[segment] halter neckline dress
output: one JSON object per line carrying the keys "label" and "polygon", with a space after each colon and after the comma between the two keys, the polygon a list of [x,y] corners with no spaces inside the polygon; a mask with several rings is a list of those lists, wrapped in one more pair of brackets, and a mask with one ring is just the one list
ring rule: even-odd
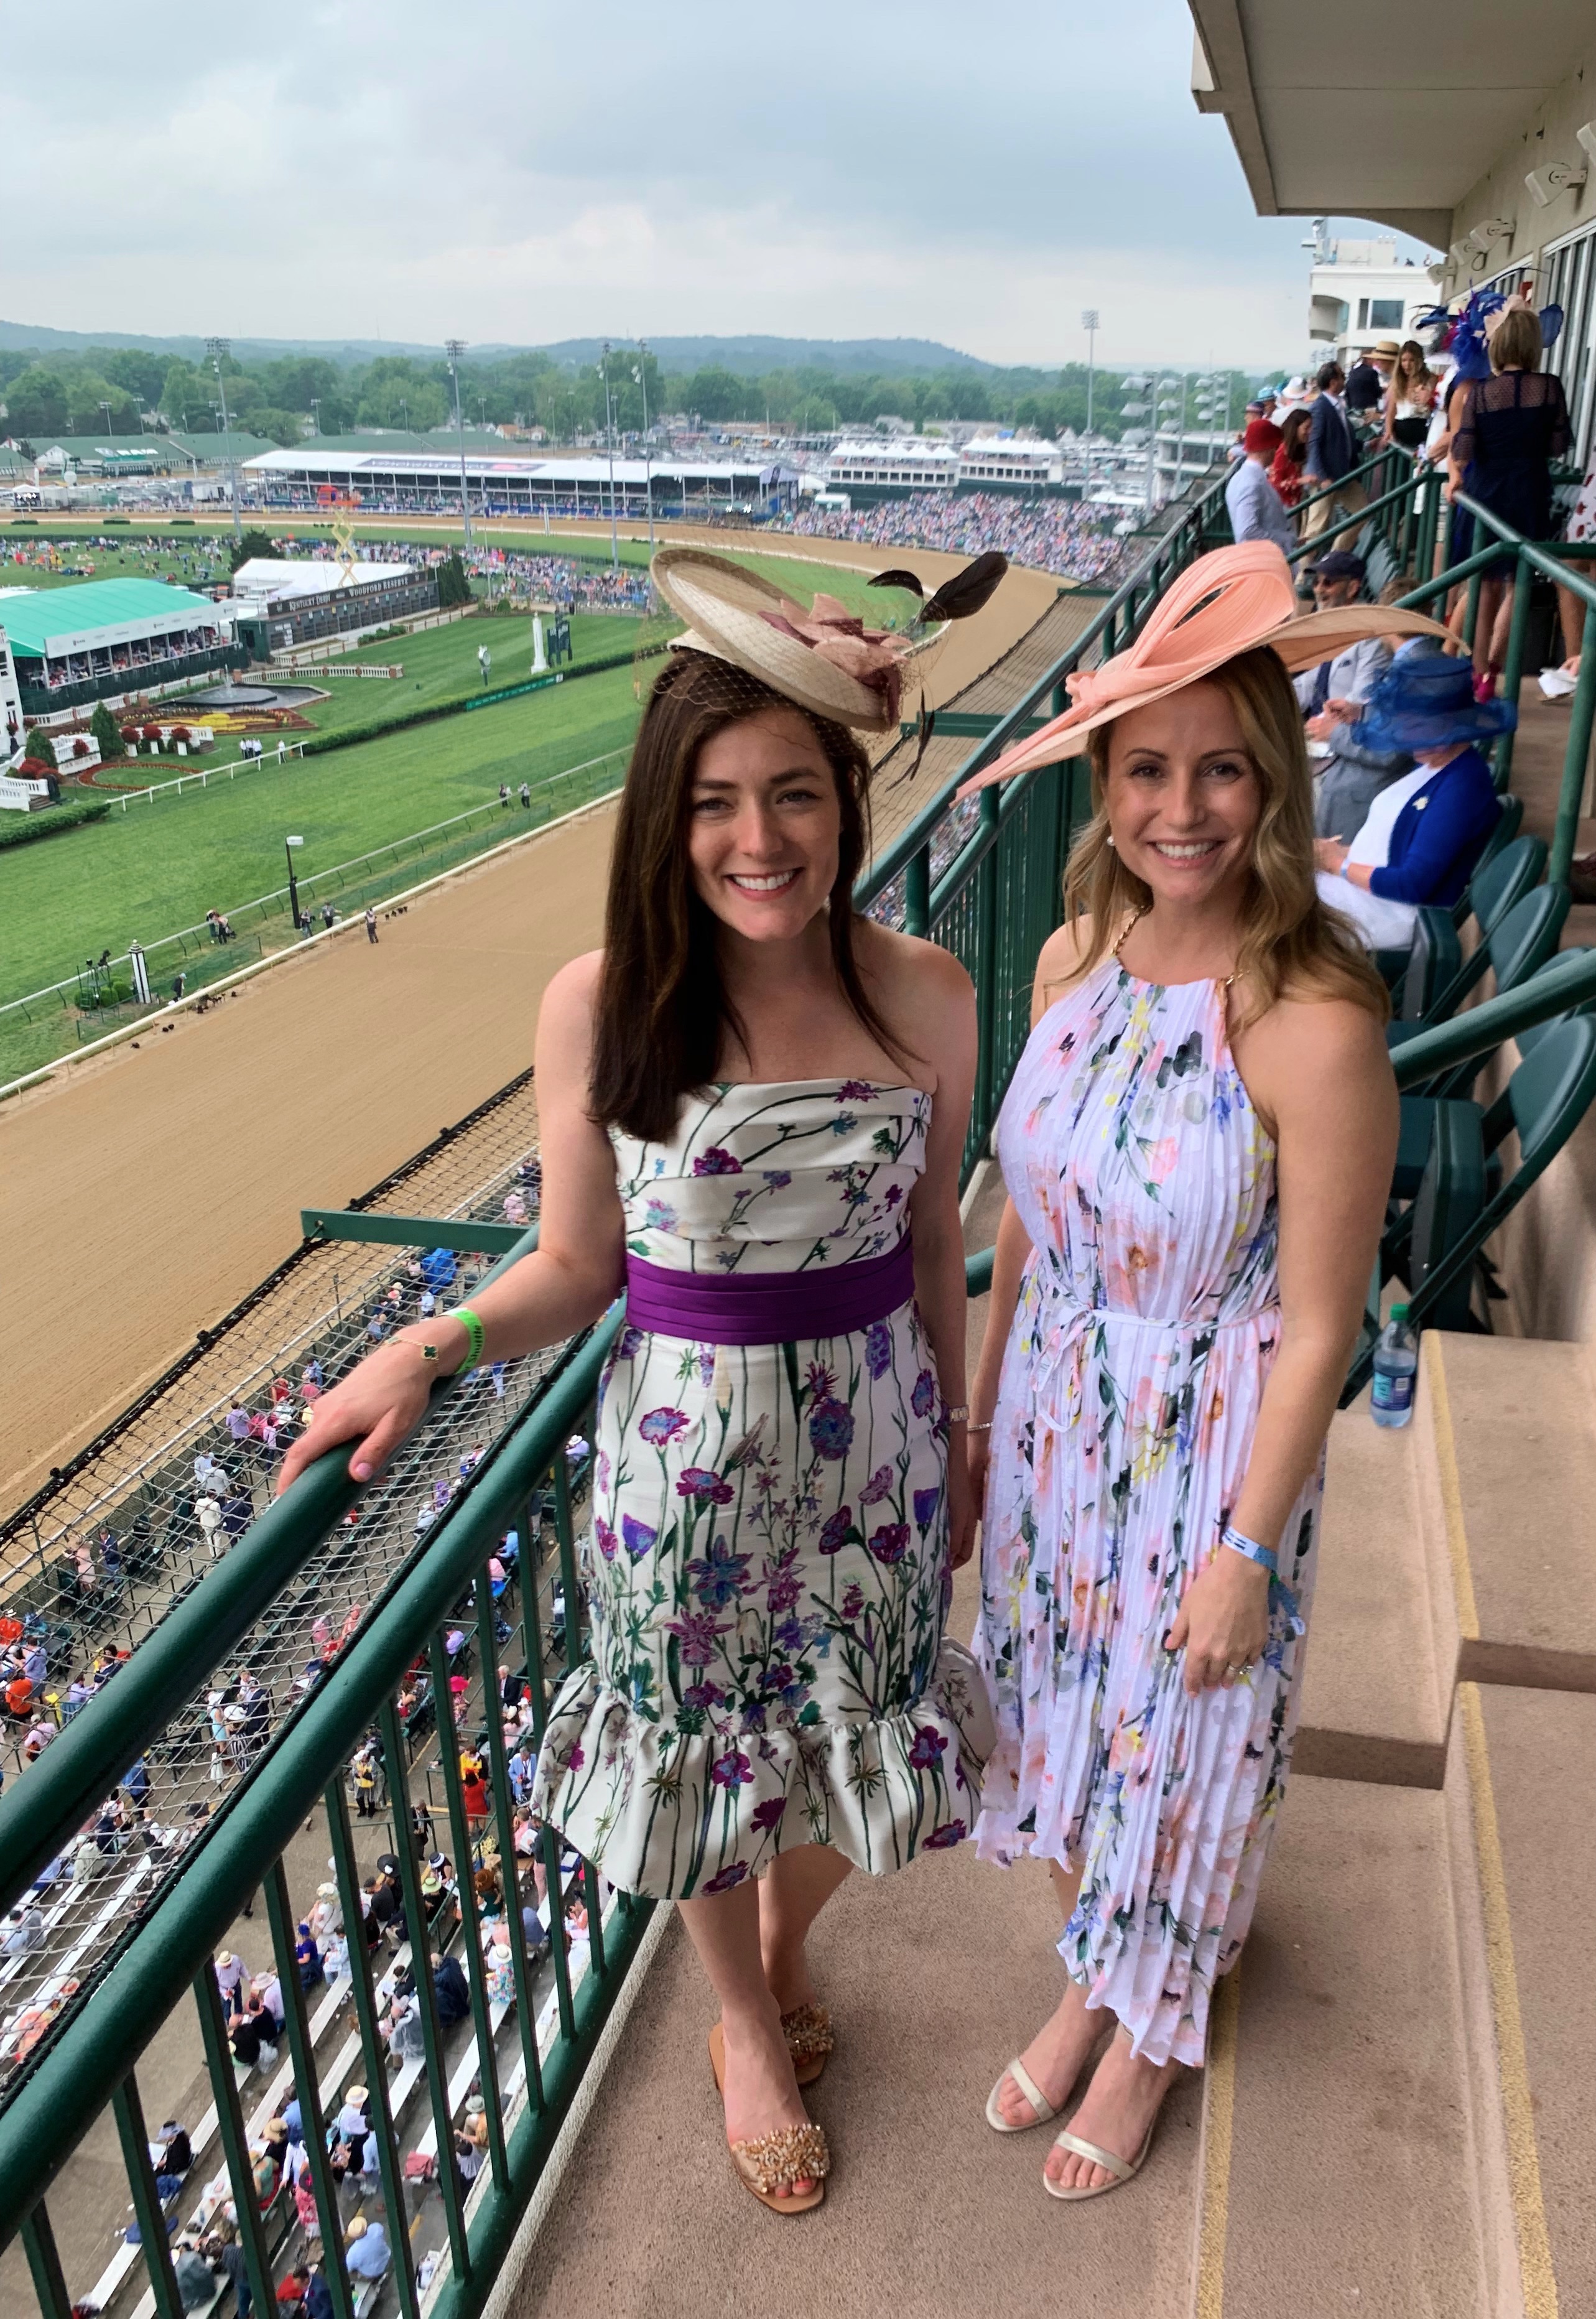
{"label": "halter neckline dress", "polygon": [[[913,1298],[867,1326],[784,1343],[717,1342],[626,1326],[603,1375],[591,1530],[581,1547],[592,1653],[559,1690],[540,1754],[533,1808],[620,1888],[663,1899],[726,1891],[795,1845],[824,1843],[868,1872],[885,1872],[967,1836],[991,1726],[984,1690],[969,1654],[943,1634],[951,1592],[945,1487],[946,1431],[928,1342]],[[906,1228],[906,1204],[922,1171],[933,1098],[916,1088],[831,1079],[718,1085],[685,1101],[674,1135],[659,1144],[612,1133],[630,1256],[702,1284],[776,1275],[816,1277],[822,1297],[837,1272],[889,1256]]]}
{"label": "halter neckline dress", "polygon": [[1262,1393],[1279,1343],[1276,1153],[1231,1054],[1223,984],[1152,985],[1132,975],[1112,955],[1048,1010],[1032,1033],[1002,1110],[996,1141],[1005,1184],[1032,1242],[1004,1364],[991,1439],[977,1655],[992,1685],[998,1726],[975,1835],[981,1857],[1005,1864],[1027,1852],[1084,1869],[1079,1900],[1059,1947],[1092,2007],[1110,2007],[1148,2060],[1202,2063],[1212,1989],[1244,1941],[1288,1766],[1303,1668],[1303,1623],[1311,1600],[1323,1462],[1283,1529],[1265,1654],[1233,1686],[1189,1698],[1163,1641],[1187,1584],[1213,1554],[1245,1475]]}

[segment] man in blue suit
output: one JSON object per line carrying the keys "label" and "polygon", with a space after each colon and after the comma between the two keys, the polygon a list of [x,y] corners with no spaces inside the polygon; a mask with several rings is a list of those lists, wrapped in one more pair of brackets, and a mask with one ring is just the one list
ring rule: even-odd
{"label": "man in blue suit", "polygon": [[[1312,539],[1322,534],[1334,512],[1349,516],[1366,505],[1366,493],[1361,483],[1351,477],[1358,458],[1342,394],[1346,380],[1339,365],[1331,360],[1318,373],[1304,461],[1306,494],[1328,493],[1306,506],[1303,519],[1303,537]],[[1337,545],[1350,545],[1352,533],[1344,533]]]}

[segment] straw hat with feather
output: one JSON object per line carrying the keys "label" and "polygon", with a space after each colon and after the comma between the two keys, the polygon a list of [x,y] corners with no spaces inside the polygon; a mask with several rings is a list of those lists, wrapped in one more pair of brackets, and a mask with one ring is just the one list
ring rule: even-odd
{"label": "straw hat with feather", "polygon": [[977,559],[927,599],[917,576],[899,570],[875,575],[869,585],[905,587],[922,599],[920,613],[906,630],[870,629],[835,598],[818,592],[807,611],[759,574],[728,559],[694,548],[661,549],[653,559],[651,573],[662,597],[689,626],[672,645],[725,662],[816,716],[864,731],[884,733],[897,728],[905,676],[924,677],[940,651],[952,621],[981,609],[1006,569],[1006,559],[993,554]]}
{"label": "straw hat with feather", "polygon": [[1209,677],[1224,663],[1253,649],[1271,648],[1292,674],[1314,667],[1366,637],[1427,636],[1447,641],[1446,627],[1420,613],[1358,602],[1299,617],[1291,568],[1277,545],[1255,541],[1216,550],[1195,560],[1172,585],[1129,649],[1067,680],[1073,705],[962,786],[960,797],[1035,768],[1061,762],[1080,753],[1078,744],[1093,729]]}

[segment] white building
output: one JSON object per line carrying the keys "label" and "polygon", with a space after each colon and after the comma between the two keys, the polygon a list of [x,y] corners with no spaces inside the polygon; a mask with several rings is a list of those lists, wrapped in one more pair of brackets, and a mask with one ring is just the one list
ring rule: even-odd
{"label": "white building", "polygon": [[870,501],[894,494],[929,490],[952,490],[960,481],[960,456],[947,441],[909,437],[846,440],[834,447],[825,462],[825,490],[848,493],[851,498]]}
{"label": "white building", "polygon": [[1035,494],[1063,482],[1063,457],[1058,444],[1042,439],[987,435],[975,437],[964,445],[959,460],[959,480],[966,487],[978,490],[1022,490]]}
{"label": "white building", "polygon": [[1402,340],[1416,336],[1416,317],[1436,304],[1439,293],[1427,267],[1398,258],[1394,239],[1330,239],[1323,231],[1323,221],[1315,221],[1314,261],[1311,273],[1309,331],[1314,365],[1334,357],[1346,370],[1361,354],[1383,339]]}

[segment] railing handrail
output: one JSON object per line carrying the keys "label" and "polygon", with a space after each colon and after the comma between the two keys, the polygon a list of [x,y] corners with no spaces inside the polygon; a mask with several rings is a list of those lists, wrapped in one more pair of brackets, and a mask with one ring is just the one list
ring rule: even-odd
{"label": "railing handrail", "polygon": [[[396,1692],[417,1650],[417,1637],[442,1624],[490,1553],[492,1532],[522,1504],[589,1402],[619,1318],[613,1313],[595,1330],[473,1477],[473,1484],[392,1581],[361,1628],[245,1782],[226,1800],[102,1976],[0,2111],[0,2244],[41,2197],[77,2141],[79,2123],[96,2114],[109,2088],[123,2080],[162,2024],[164,2009],[150,2004],[147,1975],[155,1966],[178,1993],[193,1981],[235,1918],[239,1894],[255,1889],[264,1862],[278,1856],[370,1725],[378,1703]],[[284,1523],[321,1535],[351,1490],[341,1455],[333,1451],[312,1466],[277,1506]]]}
{"label": "railing handrail", "polygon": [[1456,1064],[1487,1054],[1510,1038],[1596,997],[1596,952],[1572,953],[1554,960],[1515,989],[1467,1009],[1402,1042],[1392,1054],[1398,1089],[1407,1090]]}

